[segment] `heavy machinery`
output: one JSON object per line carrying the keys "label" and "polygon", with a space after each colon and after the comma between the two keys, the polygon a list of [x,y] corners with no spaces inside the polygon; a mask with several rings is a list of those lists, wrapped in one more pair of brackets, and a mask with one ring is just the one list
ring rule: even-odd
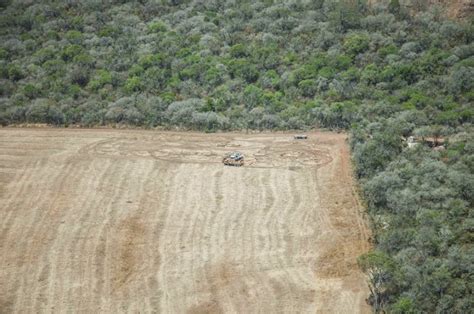
{"label": "heavy machinery", "polygon": [[242,153],[238,152],[232,152],[230,153],[225,155],[222,161],[224,165],[230,166],[234,166],[239,167],[244,165],[244,156]]}

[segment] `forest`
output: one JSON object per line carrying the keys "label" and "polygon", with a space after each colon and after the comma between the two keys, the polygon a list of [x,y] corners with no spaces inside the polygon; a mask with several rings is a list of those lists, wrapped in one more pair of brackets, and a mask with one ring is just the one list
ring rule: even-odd
{"label": "forest", "polygon": [[[278,130],[322,128],[349,131],[355,172],[372,226],[373,250],[359,258],[359,265],[367,274],[371,291],[369,300],[375,312],[412,313],[427,312],[448,313],[469,313],[474,307],[474,132],[472,123],[474,119],[474,26],[472,18],[454,20],[446,18],[441,7],[420,4],[419,12],[410,12],[396,0],[391,0],[388,5],[369,5],[363,0],[324,1],[282,0],[239,1],[225,0],[147,0],[126,1],[71,0],[64,1],[0,0],[0,125],[45,123],[56,126],[125,126],[193,130],[211,132],[233,130]],[[419,145],[407,145],[411,136],[417,139]]]}

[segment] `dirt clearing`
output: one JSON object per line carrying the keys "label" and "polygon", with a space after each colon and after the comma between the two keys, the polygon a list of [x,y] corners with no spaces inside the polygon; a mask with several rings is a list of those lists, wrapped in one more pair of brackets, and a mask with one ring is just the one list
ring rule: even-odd
{"label": "dirt clearing", "polygon": [[[152,312],[175,313],[343,313],[370,312],[364,300],[369,295],[364,277],[357,268],[356,257],[368,249],[368,233],[354,189],[345,135],[325,132],[309,132],[309,140],[293,140],[292,134],[209,134],[119,130],[15,129],[0,129],[0,312]],[[223,166],[221,162],[223,154],[236,150],[245,153],[246,165],[240,168]]]}

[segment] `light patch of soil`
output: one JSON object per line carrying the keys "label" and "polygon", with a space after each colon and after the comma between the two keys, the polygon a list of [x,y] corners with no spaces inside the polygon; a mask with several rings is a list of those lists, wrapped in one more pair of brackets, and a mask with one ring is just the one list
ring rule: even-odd
{"label": "light patch of soil", "polygon": [[[357,267],[356,258],[369,249],[369,232],[354,188],[346,135],[327,132],[309,132],[309,140],[294,140],[291,133],[244,134],[240,133],[212,134],[101,129],[95,130],[32,128],[2,128],[0,132],[0,312],[153,312],[176,313],[365,313],[370,311],[365,301],[369,293],[364,276]],[[223,155],[236,149],[246,156],[244,168],[224,167],[221,162]]]}

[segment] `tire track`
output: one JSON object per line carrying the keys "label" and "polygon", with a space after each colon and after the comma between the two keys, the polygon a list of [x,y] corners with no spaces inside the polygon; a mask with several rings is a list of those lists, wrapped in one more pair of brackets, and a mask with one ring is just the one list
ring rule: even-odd
{"label": "tire track", "polygon": [[[82,208],[83,212],[88,214],[95,203],[87,200],[94,200],[93,195],[96,186],[100,181],[101,175],[90,175],[91,161],[80,161],[75,158],[67,158],[67,163],[77,170],[73,173],[67,173],[67,182],[63,188],[68,200],[63,196],[52,203],[53,207],[65,208],[61,224],[56,233],[56,239],[52,244],[50,251],[55,253],[54,255],[48,254],[47,258],[47,262],[52,265],[50,276],[49,285],[47,289],[48,293],[48,303],[52,303],[57,299],[63,299],[70,300],[75,307],[81,307],[82,303],[76,304],[84,298],[79,299],[72,296],[72,294],[84,294],[76,289],[66,289],[69,281],[83,282],[79,279],[75,279],[73,269],[81,269],[87,254],[80,254],[77,249],[78,241],[87,241],[91,239],[88,232],[89,226],[79,219],[77,219],[77,208]],[[73,267],[66,269],[60,266],[71,263]],[[80,223],[83,227],[78,230],[73,227]],[[68,233],[74,236],[67,238]],[[87,186],[86,193],[82,192]],[[90,289],[84,289],[86,292]]]}
{"label": "tire track", "polygon": [[[56,297],[52,289],[52,283],[59,281],[49,279],[55,278],[59,272],[56,265],[60,265],[62,260],[57,257],[65,257],[60,253],[62,248],[61,245],[64,239],[61,234],[66,222],[66,219],[71,216],[70,209],[72,204],[68,204],[65,200],[63,195],[68,195],[75,194],[70,190],[71,182],[77,182],[81,176],[74,176],[74,173],[81,174],[85,173],[85,167],[74,163],[70,163],[70,167],[75,168],[75,172],[66,171],[67,175],[63,176],[67,178],[67,184],[63,181],[60,189],[64,192],[57,193],[55,198],[51,202],[50,208],[62,208],[62,217],[64,217],[60,222],[54,236],[52,234],[51,238],[54,239],[51,244],[49,249],[43,258],[43,264],[48,265],[52,265],[45,270],[39,275],[38,280],[46,283],[42,287],[33,294],[41,296],[38,301],[43,300],[40,302],[35,302],[34,307],[35,311],[39,311],[44,310],[46,305],[51,303]],[[80,183],[76,186],[80,190]]]}
{"label": "tire track", "polygon": [[[22,299],[16,301],[23,304],[29,308],[34,308],[34,304],[37,293],[36,289],[38,286],[34,284],[35,280],[40,274],[37,273],[41,259],[49,252],[54,236],[59,225],[59,219],[62,213],[52,205],[60,194],[64,193],[64,185],[66,178],[64,173],[71,174],[78,170],[72,168],[71,165],[63,165],[54,175],[47,179],[41,178],[34,181],[43,182],[42,187],[34,188],[35,192],[33,202],[38,210],[38,218],[32,220],[30,226],[24,229],[27,232],[20,235],[21,242],[19,243],[18,248],[21,253],[20,258],[24,264],[24,272],[29,276],[23,276],[22,286],[26,289]],[[26,209],[33,205],[26,205]],[[41,168],[46,170],[46,167]]]}

